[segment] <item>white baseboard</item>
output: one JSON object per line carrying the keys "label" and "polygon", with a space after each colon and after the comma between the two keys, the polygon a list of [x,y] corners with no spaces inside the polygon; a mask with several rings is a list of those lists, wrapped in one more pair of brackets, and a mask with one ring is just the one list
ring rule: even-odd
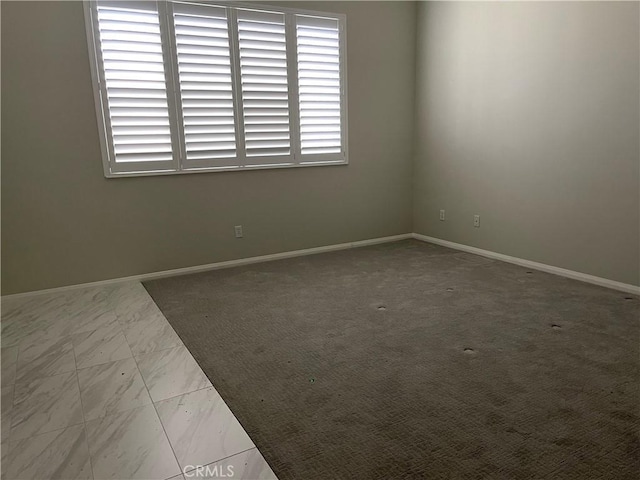
{"label": "white baseboard", "polygon": [[45,294],[58,293],[79,289],[112,285],[133,281],[144,281],[227,268],[288,258],[328,252],[397,241],[413,238],[413,233],[403,234],[332,245],[311,248],[252,257],[182,268],[99,281],[28,292],[6,295],[1,297],[3,300],[21,298]]}
{"label": "white baseboard", "polygon": [[404,234],[312,248],[246,258],[144,274],[99,281],[2,296],[2,300],[28,297],[52,293],[60,293],[77,289],[105,286],[134,281],[144,281],[245,265],[295,257],[341,250],[397,241],[410,238],[451,248],[557,275],[637,295],[640,295],[640,287],[570,270],[509,256],[486,250],[415,233]]}
{"label": "white baseboard", "polygon": [[415,233],[412,237],[418,240],[443,246],[462,251],[506,262],[553,274],[584,282],[601,286],[637,295],[640,295],[640,286],[636,286],[566,269],[506,255],[478,248]]}

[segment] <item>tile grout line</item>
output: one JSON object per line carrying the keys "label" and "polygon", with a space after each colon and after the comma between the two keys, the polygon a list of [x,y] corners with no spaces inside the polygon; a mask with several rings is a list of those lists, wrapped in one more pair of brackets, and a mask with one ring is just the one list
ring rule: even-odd
{"label": "tile grout line", "polygon": [[[11,436],[13,429],[13,420],[15,413],[14,409],[15,407],[16,387],[18,383],[18,377],[17,375],[22,342],[24,341],[26,337],[22,337],[14,346],[17,350],[15,364],[15,368],[13,386],[12,399],[11,412],[9,426],[9,434],[7,438],[7,442],[10,448],[11,442]],[[8,453],[11,454],[11,448]],[[74,364],[75,362],[75,356],[74,358]],[[11,460],[9,457],[9,461]]]}
{"label": "tile grout line", "polygon": [[[178,397],[189,394],[198,392],[212,388],[213,388],[218,395],[222,398],[213,385],[208,385],[208,386],[200,388],[186,392],[175,395],[155,401],[152,398],[152,403],[159,403],[177,398]],[[143,380],[144,382],[144,377]]]}
{"label": "tile grout line", "polygon": [[[11,435],[13,431],[13,420],[15,412],[14,410],[15,406],[16,387],[19,383],[22,384],[29,383],[35,381],[40,381],[62,375],[72,373],[72,371],[63,372],[45,376],[34,378],[28,381],[17,382],[17,360],[16,358],[16,375],[13,384],[12,401],[9,430],[9,434],[5,442],[10,444],[11,440]],[[63,427],[48,431],[35,433],[19,440],[23,440],[48,433],[62,430],[77,425],[84,424],[84,414],[81,407],[81,413],[83,414],[83,418],[82,422],[69,424]],[[73,370],[73,373],[76,373],[76,380],[77,378],[77,370]],[[74,353],[74,365],[75,363],[75,351]],[[4,347],[8,349],[12,347]]]}
{"label": "tile grout line", "polygon": [[[131,356],[127,358],[133,358],[137,370],[142,380],[150,399],[150,403],[153,404],[156,417],[162,426],[163,432],[176,459],[177,465],[180,469],[179,475],[184,475],[182,467],[162,421],[157,410],[156,403],[176,398],[181,396],[200,391],[210,389],[219,396],[219,394],[200,366],[182,340],[175,332],[175,330],[162,311],[159,311],[161,318],[176,336],[180,341],[179,345],[153,350],[135,355],[124,331],[124,325],[118,320],[119,316],[114,312],[115,318],[114,327],[123,334],[128,349]],[[147,384],[140,370],[137,357],[160,352],[164,354],[170,350],[176,350],[183,347],[209,384],[203,387],[173,395],[155,402],[152,398]],[[68,372],[64,372],[38,377],[43,379],[65,374],[70,373],[75,374],[79,397],[79,401],[81,408],[81,420],[77,423],[65,425],[66,426],[50,431],[63,431],[70,427],[82,424],[88,451],[88,457],[92,478],[95,478],[95,473],[93,468],[93,464],[87,426],[87,420],[80,386],[78,373],[84,369],[107,364],[112,363],[116,360],[111,360],[100,364],[79,368],[74,344],[70,341],[72,353],[74,358],[74,369]],[[9,429],[11,434],[11,424],[15,415],[13,408],[15,404],[16,389],[15,386],[19,383],[26,383],[24,382],[18,382],[17,375],[19,362],[18,358],[22,349],[22,343],[26,339],[22,338],[12,345],[8,345],[2,348],[17,348],[14,379],[11,385],[13,386],[12,411],[10,417],[11,422]],[[256,448],[254,444],[251,448],[233,454],[208,463],[206,465],[211,465],[231,457],[236,456]],[[62,340],[67,337],[71,341],[72,334],[68,333],[61,335],[53,335],[52,339]],[[105,327],[101,325],[85,333],[90,334]],[[149,298],[159,310],[153,299],[145,290],[145,296]],[[113,306],[106,306],[106,311],[113,311]],[[7,438],[7,443],[9,443],[10,438]],[[106,416],[97,417],[102,419]]]}
{"label": "tile grout line", "polygon": [[[184,347],[211,385],[206,387],[188,392],[184,392],[180,394],[164,399],[155,402],[152,397],[143,375],[140,369],[138,364],[138,360],[134,354],[134,358],[133,356],[136,366],[146,388],[159,421],[162,427],[170,447],[171,448],[177,463],[180,469],[180,474],[185,478],[186,471],[184,471],[180,461],[179,461],[176,453],[172,443],[166,431],[166,429],[160,417],[156,404],[160,402],[196,392],[204,390],[211,388],[215,391],[223,402],[224,401],[213,385],[192,355],[180,337],[178,336],[182,344],[182,345],[164,349],[160,349],[153,352],[147,352],[150,353],[154,353],[160,351]],[[250,442],[254,445],[252,448],[242,451],[207,464],[208,465],[215,463],[235,455],[238,455],[254,448],[258,449],[252,441]],[[156,306],[160,312],[164,320],[170,327],[176,335],[175,330],[166,317],[156,304]],[[155,303],[152,297],[146,292],[149,297]],[[235,419],[235,415],[231,412],[234,417]],[[141,356],[145,354],[140,354]],[[191,471],[196,469],[192,469]]]}
{"label": "tile grout line", "polygon": [[[160,308],[141,282],[139,282],[145,291],[146,294],[157,307],[164,320],[179,338],[182,345],[176,347],[172,347],[170,349],[183,347],[189,354],[210,385],[199,389],[188,392],[186,392],[155,402],[152,397],[152,402],[157,413],[156,403],[158,403],[185,395],[211,388],[213,389],[223,403],[229,410],[234,419],[237,421],[245,434],[250,440],[253,445],[253,447],[240,452],[235,453],[226,457],[216,460],[205,465],[211,465],[234,456],[239,455],[248,451],[254,449],[262,456],[261,453],[243,426],[237,419],[236,415],[230,408],[215,387],[200,365],[195,359],[195,358],[182,339],[177,333]],[[169,350],[170,348],[166,348],[147,353],[153,353],[164,350]],[[182,475],[185,476],[187,472],[181,471]],[[136,365],[138,364],[136,356],[134,355]],[[170,445],[173,451],[173,446],[169,440]],[[164,425],[160,419],[160,421],[164,430]],[[196,468],[189,470],[189,472],[196,470]],[[182,467],[179,461],[178,463],[182,470]],[[143,382],[146,384],[143,376]],[[144,354],[140,354],[139,356],[146,355]],[[150,398],[152,394],[149,392]]]}
{"label": "tile grout line", "polygon": [[[95,364],[82,367],[76,369],[76,371],[82,371],[87,369],[96,367],[103,366],[120,361],[126,360],[134,357],[134,355],[126,339],[124,332],[120,332],[122,333],[124,338],[125,338],[125,343],[124,343],[127,347],[129,352],[131,353],[131,357],[126,357],[114,360],[111,359],[105,362]],[[75,351],[74,349],[74,353],[75,355]]]}
{"label": "tile grout line", "polygon": [[[14,378],[12,385],[13,387],[11,402],[11,412],[9,416],[9,432],[6,438],[5,445],[8,449],[6,456],[7,464],[11,464],[11,435],[13,427],[12,423],[13,423],[16,390],[17,378],[17,369],[19,349],[18,345],[15,346],[18,350],[16,356]],[[6,468],[0,468],[0,475],[2,478],[6,478]],[[1,425],[1,411],[0,414],[0,428],[2,428]]]}
{"label": "tile grout line", "polygon": [[68,425],[45,432],[37,433],[33,435],[19,439],[20,441],[30,439],[38,436],[45,435],[52,433],[59,432],[68,428],[77,426],[82,424],[85,422],[79,422],[81,423],[76,423]]}
{"label": "tile grout line", "polygon": [[[15,403],[16,390],[17,380],[17,375],[18,359],[20,351],[19,343],[15,346],[17,349],[15,364],[15,368],[13,380],[13,389],[11,401],[11,412],[9,420],[9,432],[6,443],[10,446],[11,435],[13,427],[13,422]],[[12,451],[9,449],[9,453]],[[1,412],[0,413],[1,418]],[[1,419],[0,417],[0,423]]]}
{"label": "tile grout line", "polygon": [[93,469],[91,451],[89,444],[89,438],[87,430],[87,424],[85,416],[84,408],[78,374],[77,361],[75,347],[72,342],[72,348],[76,369],[74,373],[76,378],[76,383],[77,383],[82,416],[83,420],[83,428],[85,435],[85,440],[87,447],[88,458],[91,472],[92,479],[95,479],[95,475]]}
{"label": "tile grout line", "polygon": [[[142,380],[150,400],[159,422],[163,430],[163,432],[171,449],[177,464],[180,470],[179,476],[184,474],[180,461],[177,459],[177,455],[169,437],[167,433],[164,425],[157,410],[157,409],[143,375],[139,368],[137,360],[134,355],[133,358],[138,372]],[[166,478],[171,478],[177,475],[173,475]]]}
{"label": "tile grout line", "polygon": [[[51,336],[46,335],[42,337],[48,341],[68,341],[71,347],[71,351],[74,359],[74,368],[68,371],[55,373],[51,375],[38,376],[29,380],[27,376],[24,379],[17,377],[20,355],[23,351],[25,341],[28,336],[23,336],[14,343],[10,345],[5,345],[2,349],[17,348],[13,380],[8,386],[13,388],[11,403],[12,412],[9,416],[9,434],[6,440],[7,448],[10,444],[12,435],[14,428],[12,424],[15,417],[15,410],[16,386],[29,383],[35,381],[41,381],[61,375],[72,374],[76,375],[76,382],[78,389],[79,401],[81,408],[81,420],[76,423],[70,423],[59,428],[48,431],[35,433],[24,438],[26,439],[35,437],[53,432],[61,432],[69,428],[82,424],[85,437],[85,444],[87,447],[88,458],[92,480],[95,476],[92,463],[91,450],[89,446],[87,423],[79,381],[78,371],[83,370],[78,368],[77,355],[75,351],[75,346],[72,341],[73,333],[68,332],[64,334],[55,334]],[[114,324],[124,336],[123,328],[117,320],[117,315],[113,312],[116,320]],[[103,324],[93,329],[86,331],[87,335],[106,327]],[[129,358],[133,358],[133,354],[125,336],[124,338],[128,349],[131,354]],[[106,305],[106,309],[100,309],[105,313],[109,312],[110,307]],[[11,464],[11,456],[9,453],[7,459],[7,464]]]}
{"label": "tile grout line", "polygon": [[[132,354],[133,357],[137,357],[156,353],[179,348],[183,347],[187,347],[183,344],[174,346],[158,349],[145,352],[144,353]],[[126,334],[125,337],[126,339]]]}
{"label": "tile grout line", "polygon": [[[123,324],[118,320],[119,324],[128,346],[131,351],[134,358],[137,356],[145,355],[153,353],[185,346],[183,341],[177,334],[162,312],[160,311],[162,318],[172,330],[180,342],[180,344],[169,347],[165,347],[148,351],[138,353],[134,353],[134,351],[129,340]],[[139,320],[135,320],[137,321],[127,323],[126,326],[138,323]]]}
{"label": "tile grout line", "polygon": [[[237,453],[232,454],[214,461],[207,464],[200,466],[202,467],[206,467],[223,461],[228,459],[242,454],[252,450],[256,450],[262,457],[262,455],[256,445],[252,447]],[[182,473],[186,476],[186,474],[194,471],[198,469],[198,467],[194,467],[194,468]],[[266,459],[265,462],[266,464]]]}

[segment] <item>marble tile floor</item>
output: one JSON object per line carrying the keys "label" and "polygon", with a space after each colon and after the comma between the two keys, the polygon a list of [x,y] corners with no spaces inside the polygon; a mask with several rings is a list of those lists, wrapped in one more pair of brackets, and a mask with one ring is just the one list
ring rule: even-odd
{"label": "marble tile floor", "polygon": [[140,283],[132,282],[113,286],[82,289],[53,294],[3,299],[1,307],[1,479],[186,479],[215,478],[257,480],[276,478],[259,451]]}

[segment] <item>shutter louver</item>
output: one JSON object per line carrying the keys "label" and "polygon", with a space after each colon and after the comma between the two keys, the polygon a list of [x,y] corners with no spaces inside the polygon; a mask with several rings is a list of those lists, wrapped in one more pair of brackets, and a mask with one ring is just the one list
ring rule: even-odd
{"label": "shutter louver", "polygon": [[175,3],[174,8],[174,21],[177,59],[181,97],[185,147],[187,160],[196,160],[233,158],[237,156],[229,38],[226,9],[221,7],[183,4]]}
{"label": "shutter louver", "polygon": [[345,16],[275,7],[260,8],[226,1],[221,5],[185,0],[94,0],[85,3],[85,17],[100,141],[106,177],[338,164],[348,164],[346,92],[346,56]]}
{"label": "shutter louver", "polygon": [[[97,21],[99,32],[99,42],[102,58],[106,111],[111,128],[113,161],[117,164],[136,162],[172,162],[173,154],[167,92],[159,18],[157,10],[97,5]],[[150,1],[149,6],[156,7]]]}
{"label": "shutter louver", "polygon": [[291,156],[288,82],[287,77],[287,59],[284,14],[249,10],[237,10],[238,36],[243,111],[242,116],[244,124],[246,157],[267,156]]}
{"label": "shutter louver", "polygon": [[338,20],[327,18],[296,15],[297,64],[300,122],[300,145],[302,154],[334,154],[342,152],[341,125],[340,45]]}

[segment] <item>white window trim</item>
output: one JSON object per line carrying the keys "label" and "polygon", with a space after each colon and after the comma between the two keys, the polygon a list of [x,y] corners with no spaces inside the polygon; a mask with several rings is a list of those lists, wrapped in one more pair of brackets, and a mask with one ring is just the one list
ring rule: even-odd
{"label": "white window trim", "polygon": [[[245,157],[244,135],[236,135],[238,161],[234,165],[222,166],[203,165],[199,167],[191,161],[187,163],[181,125],[177,125],[180,115],[178,110],[181,104],[177,71],[174,71],[175,55],[175,37],[173,24],[170,20],[173,2],[157,1],[161,30],[163,34],[163,49],[165,57],[172,59],[165,63],[165,69],[168,103],[174,114],[170,116],[173,145],[173,161],[145,163],[146,167],[155,167],[159,170],[140,170],[138,165],[117,164],[112,160],[113,155],[110,138],[110,120],[103,101],[106,97],[105,82],[102,76],[100,47],[97,43],[97,2],[93,0],[84,2],[85,23],[99,137],[105,178],[186,174],[210,172],[312,167],[316,166],[349,165],[348,142],[347,52],[346,39],[346,14],[341,14],[229,1],[198,1],[184,0],[184,3],[218,6],[227,8],[229,25],[236,21],[236,8],[244,8],[285,13],[290,104],[291,155],[292,163],[268,164],[264,157],[252,157],[260,159],[253,164],[251,157]],[[341,90],[340,125],[343,152],[337,154],[301,155],[297,63],[297,48],[293,18],[295,14],[337,19],[340,31],[339,42],[340,61],[339,70]],[[235,103],[234,107],[236,131],[244,127],[241,120],[239,75],[234,75]],[[230,28],[231,54],[236,63],[238,57],[236,28]],[[136,1],[127,1],[122,4],[132,4]]]}

